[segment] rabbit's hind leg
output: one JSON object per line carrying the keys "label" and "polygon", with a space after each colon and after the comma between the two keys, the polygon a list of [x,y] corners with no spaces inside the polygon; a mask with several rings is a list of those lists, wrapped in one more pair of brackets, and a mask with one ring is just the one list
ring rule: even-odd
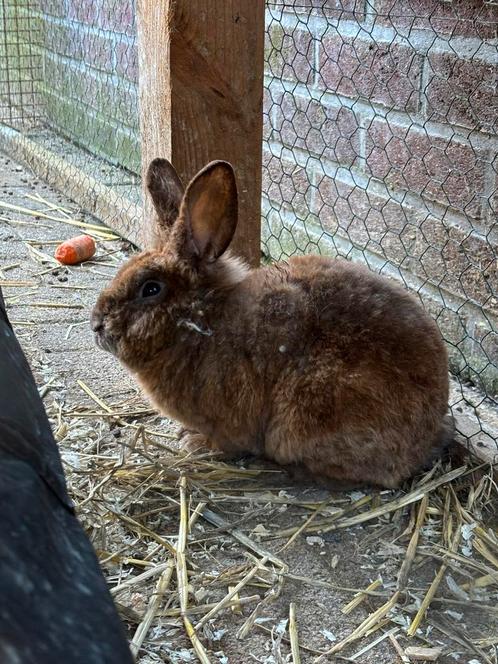
{"label": "rabbit's hind leg", "polygon": [[408,474],[396,453],[397,437],[386,432],[381,436],[368,431],[362,432],[348,432],[324,433],[298,437],[287,429],[281,428],[265,440],[265,455],[283,466],[294,465],[303,466],[311,477],[329,480],[344,486],[379,486],[387,488],[396,488]]}

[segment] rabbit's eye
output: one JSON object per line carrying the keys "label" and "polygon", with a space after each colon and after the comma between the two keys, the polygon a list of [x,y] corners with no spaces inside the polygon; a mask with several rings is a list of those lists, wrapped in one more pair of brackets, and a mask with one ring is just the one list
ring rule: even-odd
{"label": "rabbit's eye", "polygon": [[150,280],[144,283],[141,288],[140,295],[141,298],[147,298],[155,296],[159,294],[162,290],[164,285],[159,282]]}

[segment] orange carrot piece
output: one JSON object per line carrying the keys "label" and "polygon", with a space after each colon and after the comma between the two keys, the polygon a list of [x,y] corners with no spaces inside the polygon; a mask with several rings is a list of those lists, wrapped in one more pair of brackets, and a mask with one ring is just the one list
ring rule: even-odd
{"label": "orange carrot piece", "polygon": [[74,237],[64,242],[58,246],[55,252],[55,257],[60,263],[69,265],[76,264],[89,259],[95,254],[96,248],[95,241],[89,235],[79,235],[81,236]]}

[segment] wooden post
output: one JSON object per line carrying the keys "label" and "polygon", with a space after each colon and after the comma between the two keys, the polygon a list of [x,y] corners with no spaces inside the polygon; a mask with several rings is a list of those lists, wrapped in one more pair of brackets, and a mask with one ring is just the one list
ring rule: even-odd
{"label": "wooden post", "polygon": [[[204,164],[215,159],[223,159],[232,163],[236,173],[239,192],[239,225],[231,248],[254,265],[259,264],[261,201],[263,66],[264,50],[264,0],[138,0],[138,12],[140,103],[143,173],[153,158],[166,157],[172,162],[185,185]],[[142,246],[150,246],[154,239],[155,221],[149,198],[145,195]]]}

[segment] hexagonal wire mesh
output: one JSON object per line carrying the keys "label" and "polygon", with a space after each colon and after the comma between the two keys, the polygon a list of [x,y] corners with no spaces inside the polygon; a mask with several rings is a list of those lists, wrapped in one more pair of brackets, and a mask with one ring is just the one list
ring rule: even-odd
{"label": "hexagonal wire mesh", "polygon": [[267,3],[263,169],[263,245],[269,257],[280,260],[300,252],[322,252],[366,263],[371,269],[395,278],[419,295],[424,306],[435,318],[448,345],[453,382],[450,403],[461,433],[476,445],[498,454],[498,197],[497,186],[498,106],[497,102],[498,58],[497,51],[498,3],[479,0],[298,0]]}
{"label": "hexagonal wire mesh", "polygon": [[138,72],[134,0],[0,0],[0,144],[15,156],[22,157],[44,176],[58,186],[84,207],[111,224],[118,218],[138,215],[139,194],[140,153],[137,81]]}
{"label": "hexagonal wire mesh", "polygon": [[[498,392],[497,211],[497,50],[498,4],[482,0],[280,0],[267,2],[266,90],[263,184],[263,247],[270,258],[281,259],[298,252],[320,251],[364,262],[373,269],[397,278],[416,293],[437,321],[448,344],[454,382],[451,403],[461,431],[476,444],[486,443],[498,450],[497,396]],[[22,155],[34,153],[42,175],[54,176],[68,194],[109,223],[128,212],[134,216],[139,195],[140,150],[138,128],[135,0],[0,0],[0,143],[19,148],[17,129],[23,133]]]}

